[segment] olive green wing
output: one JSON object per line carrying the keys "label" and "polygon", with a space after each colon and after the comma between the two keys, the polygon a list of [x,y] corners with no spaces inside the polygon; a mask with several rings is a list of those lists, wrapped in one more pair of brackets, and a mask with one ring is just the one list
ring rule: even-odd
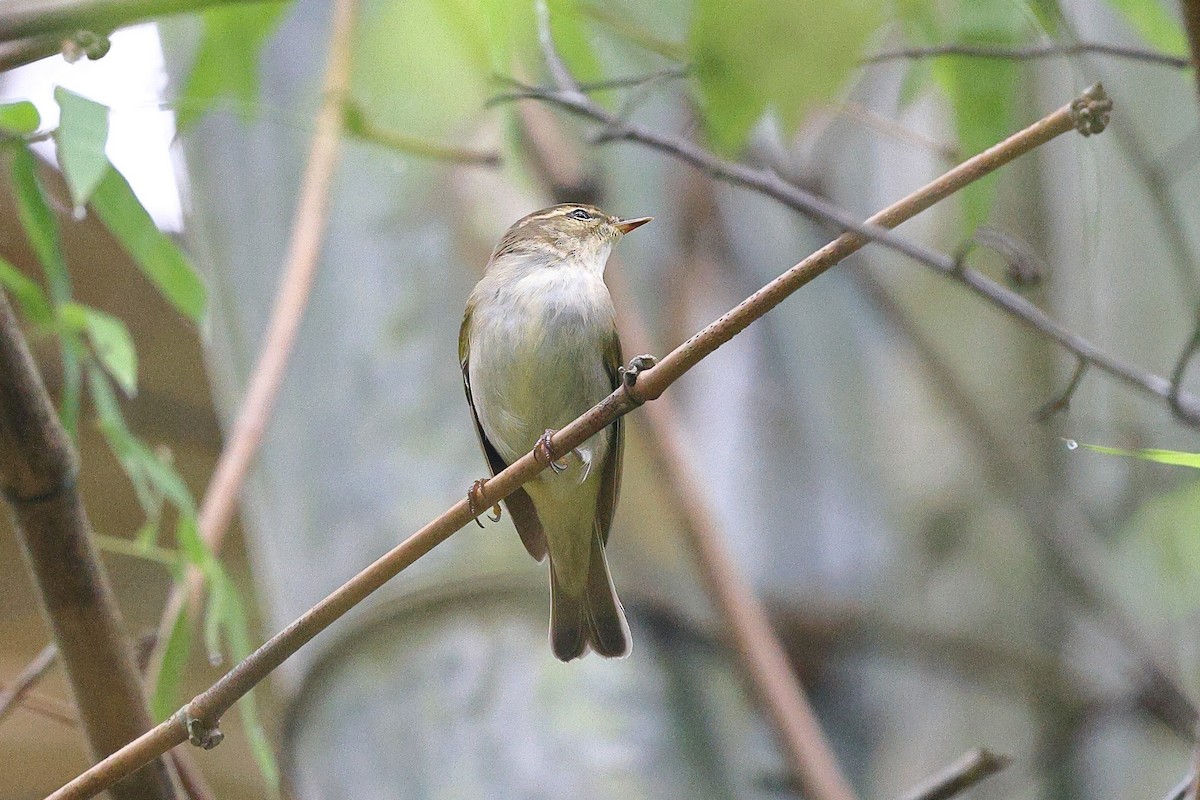
{"label": "olive green wing", "polygon": [[[539,562],[543,561],[547,554],[545,533],[531,498],[523,488],[518,488],[503,501],[513,521],[515,527],[526,549],[533,558]],[[465,391],[478,439],[493,476],[509,466],[490,442],[481,426],[472,393],[469,374],[469,325],[473,304],[469,302],[460,331],[459,342],[459,357]]]}
{"label": "olive green wing", "polygon": [[[602,469],[601,482],[597,501],[596,518],[596,526],[603,544],[607,544],[609,534],[619,495],[624,445],[624,418],[620,417],[612,424],[613,430],[611,446]],[[614,328],[603,355],[606,369],[613,391],[619,386],[622,379],[620,369],[623,363],[621,345],[618,334]]]}

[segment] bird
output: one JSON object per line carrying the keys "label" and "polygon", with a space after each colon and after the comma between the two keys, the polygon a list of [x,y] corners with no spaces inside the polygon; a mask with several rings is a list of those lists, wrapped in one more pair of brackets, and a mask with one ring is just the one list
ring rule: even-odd
{"label": "bird", "polygon": [[[609,395],[622,381],[622,354],[612,301],[602,275],[611,250],[625,234],[650,221],[650,217],[622,219],[583,203],[566,203],[531,213],[509,226],[490,256],[485,273],[468,298],[459,337],[459,358],[468,405],[492,476],[531,450],[549,467],[503,500],[526,551],[538,562],[549,560],[550,596],[550,644],[553,655],[565,663],[592,651],[603,657],[626,658],[633,644],[625,614],[614,587],[605,552],[619,494],[625,431],[620,418],[571,452],[557,457],[551,450],[551,435]],[[483,482],[478,480],[468,494],[473,512],[477,507],[476,496]]]}

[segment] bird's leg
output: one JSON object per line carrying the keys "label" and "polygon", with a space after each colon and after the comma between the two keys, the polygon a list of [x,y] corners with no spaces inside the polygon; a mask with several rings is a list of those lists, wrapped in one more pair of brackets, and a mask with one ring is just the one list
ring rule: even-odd
{"label": "bird's leg", "polygon": [[641,372],[649,369],[656,365],[657,359],[653,355],[644,354],[632,358],[627,365],[619,368],[619,373],[626,389],[631,388],[635,383],[638,376]]}
{"label": "bird's leg", "polygon": [[535,458],[548,466],[555,474],[563,472],[567,467],[565,460],[559,459],[555,459],[551,442],[553,434],[557,431],[550,429],[546,429],[543,434],[538,440],[534,448]]}
{"label": "bird's leg", "polygon": [[[483,523],[479,521],[478,517],[486,506],[482,501],[482,492],[485,480],[481,479],[475,481],[468,491],[468,496],[469,510],[476,523],[479,527],[484,528]],[[492,509],[492,514],[487,515],[489,519],[494,522],[499,522],[502,515],[501,506],[497,502]]]}

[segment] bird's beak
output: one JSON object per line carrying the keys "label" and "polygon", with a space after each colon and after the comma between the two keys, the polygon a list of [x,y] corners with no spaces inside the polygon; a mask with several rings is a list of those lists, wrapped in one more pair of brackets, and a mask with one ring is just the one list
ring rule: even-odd
{"label": "bird's beak", "polygon": [[654,217],[642,217],[638,218],[617,221],[614,226],[621,234],[625,234],[651,221]]}

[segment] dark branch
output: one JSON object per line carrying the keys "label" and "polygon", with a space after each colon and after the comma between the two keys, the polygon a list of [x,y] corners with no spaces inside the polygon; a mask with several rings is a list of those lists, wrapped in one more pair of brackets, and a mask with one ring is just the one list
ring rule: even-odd
{"label": "dark branch", "polygon": [[1006,60],[1033,60],[1066,57],[1087,53],[1105,55],[1182,69],[1187,68],[1191,63],[1189,59],[1146,49],[1096,43],[1034,45],[1025,47],[1007,47],[961,44],[950,44],[905,48],[877,53],[863,59],[863,64],[876,64],[899,60],[910,60],[951,56]]}
{"label": "dark branch", "polygon": [[[70,682],[91,753],[98,758],[109,755],[150,728],[151,719],[129,640],[92,538],[91,528],[76,484],[77,456],[58,418],[6,297],[0,292],[0,490],[7,501],[17,535]],[[114,800],[166,800],[176,797],[171,776],[162,759],[147,760],[140,770],[112,788]]]}

